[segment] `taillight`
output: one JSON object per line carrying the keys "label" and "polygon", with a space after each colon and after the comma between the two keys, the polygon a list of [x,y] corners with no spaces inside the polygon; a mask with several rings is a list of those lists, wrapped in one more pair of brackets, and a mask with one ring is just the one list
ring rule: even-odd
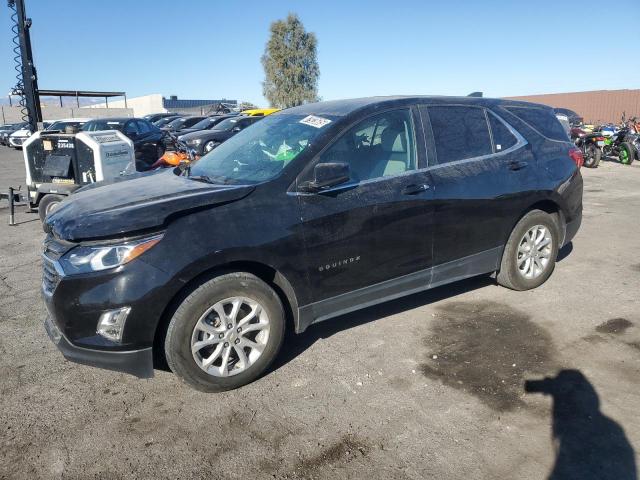
{"label": "taillight", "polygon": [[582,153],[580,149],[576,148],[571,148],[569,151],[569,155],[574,162],[577,166],[579,168],[583,167],[584,162],[584,158]]}
{"label": "taillight", "polygon": [[598,141],[603,141],[606,139],[603,137],[596,137],[595,140]]}

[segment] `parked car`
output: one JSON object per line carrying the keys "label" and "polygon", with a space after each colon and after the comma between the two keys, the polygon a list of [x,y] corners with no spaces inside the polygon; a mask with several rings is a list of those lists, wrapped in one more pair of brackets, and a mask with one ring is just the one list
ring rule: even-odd
{"label": "parked car", "polygon": [[136,170],[141,171],[147,170],[163,155],[165,150],[164,139],[165,133],[161,130],[146,120],[139,118],[117,118],[107,118],[95,119],[86,123],[81,130],[86,131],[118,130],[130,138],[134,145],[136,161]]}
{"label": "parked car", "polygon": [[81,130],[82,128],[87,122],[93,120],[90,118],[68,118],[54,121],[45,129],[48,131],[60,131],[64,133],[69,128],[73,129],[77,131]]}
{"label": "parked car", "polygon": [[29,124],[26,122],[21,122],[19,123],[2,125],[0,128],[0,144],[7,146],[9,146],[9,141],[8,139],[10,135],[16,131],[21,129],[27,126]]}
{"label": "parked car", "polygon": [[280,110],[281,109],[273,108],[269,108],[265,109],[251,109],[245,110],[241,112],[242,115],[251,116],[264,116],[269,115],[276,112]]}
{"label": "parked car", "polygon": [[[27,122],[21,129],[15,131],[8,136],[8,145],[17,149],[21,149],[23,143],[33,134],[29,129]],[[51,122],[45,121],[42,128],[47,129]]]}
{"label": "parked car", "polygon": [[196,151],[197,156],[201,156],[209,152],[239,132],[265,117],[261,116],[233,116],[222,121],[211,129],[199,131],[182,135],[179,138]]}
{"label": "parked car", "polygon": [[226,119],[231,117],[238,116],[238,113],[230,113],[232,114],[217,115],[206,117],[199,122],[195,124],[188,128],[184,128],[174,133],[178,135],[183,135],[203,130],[209,130],[213,128],[221,122]]}
{"label": "parked car", "polygon": [[164,112],[166,113],[161,113],[149,114],[142,117],[144,119],[152,123],[153,123],[164,118],[173,117],[177,116],[175,115],[177,114],[170,112]]}
{"label": "parked car", "polygon": [[158,173],[78,192],[46,217],[45,226],[43,296],[49,315],[45,324],[50,336],[67,359],[146,377],[153,376],[153,359],[165,357],[172,371],[193,387],[207,392],[236,388],[258,378],[279,353],[288,324],[300,334],[312,324],[368,306],[472,276],[497,272],[497,283],[515,290],[528,290],[543,284],[553,272],[558,250],[573,238],[581,223],[582,201],[581,152],[569,141],[551,108],[522,102],[468,97],[379,97],[301,105],[273,114],[236,135],[185,170],[167,168]]}
{"label": "parked car", "polygon": [[203,116],[186,116],[177,118],[169,122],[161,127],[162,130],[172,132],[176,132],[184,128],[188,128],[194,125],[207,117]]}
{"label": "parked car", "polygon": [[182,115],[175,115],[174,113],[174,115],[162,118],[152,123],[159,128],[160,128],[164,126],[170,122],[178,118],[182,118]]}

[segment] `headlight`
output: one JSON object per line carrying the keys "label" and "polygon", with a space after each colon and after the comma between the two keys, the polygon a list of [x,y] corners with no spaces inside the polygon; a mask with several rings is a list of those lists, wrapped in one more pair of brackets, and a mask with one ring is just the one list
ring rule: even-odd
{"label": "headlight", "polygon": [[196,146],[201,144],[202,143],[202,139],[194,139],[186,142],[187,144],[194,145]]}
{"label": "headlight", "polygon": [[100,246],[79,246],[71,250],[60,259],[60,264],[66,274],[76,274],[94,272],[108,269],[123,265],[133,260],[151,248],[159,242],[163,236],[162,234],[120,244]]}

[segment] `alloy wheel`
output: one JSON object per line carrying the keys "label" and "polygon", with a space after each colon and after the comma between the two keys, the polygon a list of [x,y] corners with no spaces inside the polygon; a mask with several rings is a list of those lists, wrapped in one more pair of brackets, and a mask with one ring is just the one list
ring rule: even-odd
{"label": "alloy wheel", "polygon": [[517,254],[517,267],[520,274],[527,279],[533,279],[539,277],[546,269],[550,262],[553,249],[553,239],[550,230],[545,226],[541,225],[537,225],[530,228],[524,235],[519,243]]}
{"label": "alloy wheel", "polygon": [[204,314],[199,318],[194,328],[191,340],[191,349],[193,357],[200,368],[210,375],[218,377],[226,377],[236,375],[246,370],[258,360],[268,343],[270,326],[269,318],[265,309],[257,301],[244,297],[231,297],[218,302],[206,310]]}

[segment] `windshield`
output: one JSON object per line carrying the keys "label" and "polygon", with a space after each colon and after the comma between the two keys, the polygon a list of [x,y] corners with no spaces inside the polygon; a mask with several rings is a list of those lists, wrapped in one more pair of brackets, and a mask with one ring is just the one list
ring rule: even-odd
{"label": "windshield", "polygon": [[233,118],[229,118],[218,123],[214,128],[214,130],[219,130],[224,131],[231,130],[235,125],[239,119],[241,117],[235,117]]}
{"label": "windshield", "polygon": [[63,131],[67,127],[73,127],[80,128],[87,122],[81,121],[58,121],[51,124],[47,129],[53,131]]}
{"label": "windshield", "polygon": [[82,128],[82,130],[87,131],[92,131],[115,130],[122,130],[123,127],[126,120],[95,120],[87,122]]}
{"label": "windshield", "polygon": [[[310,145],[335,117],[320,117],[290,114],[277,114],[263,119],[234,136],[210,152],[193,165],[190,171],[190,176],[208,177],[213,183],[256,183],[268,180],[276,176],[293,160]],[[221,123],[236,122],[240,119],[230,119]]]}
{"label": "windshield", "polygon": [[207,129],[213,123],[214,119],[212,118],[205,118],[194,124],[191,128],[196,129]]}

